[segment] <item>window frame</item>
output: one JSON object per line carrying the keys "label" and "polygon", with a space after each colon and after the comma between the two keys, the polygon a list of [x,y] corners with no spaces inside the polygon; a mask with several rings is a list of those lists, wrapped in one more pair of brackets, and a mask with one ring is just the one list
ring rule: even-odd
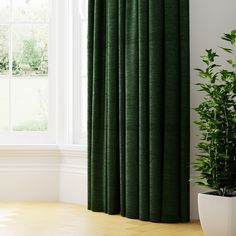
{"label": "window frame", "polygon": [[87,15],[87,0],[80,1],[76,0],[50,0],[51,19],[49,21],[49,47],[48,45],[49,71],[48,79],[49,85],[49,108],[48,131],[18,131],[0,132],[0,145],[73,145],[86,146],[86,142],[87,136],[86,132],[82,132],[81,121],[81,114],[82,116],[81,106],[83,99],[81,91],[88,88],[82,88],[82,78],[80,66],[82,59],[80,55],[81,46],[80,42],[82,33],[80,29],[81,21],[78,13],[84,11],[85,18]]}
{"label": "window frame", "polygon": [[[63,104],[64,105],[58,108],[58,124],[57,143],[61,145],[79,145],[86,146],[87,142],[87,133],[82,131],[82,118],[83,113],[81,109],[84,98],[82,95],[82,90],[88,90],[82,86],[82,71],[80,65],[82,65],[81,48],[81,36],[85,34],[81,30],[81,21],[80,17],[82,10],[85,14],[85,19],[87,15],[87,0],[80,1],[76,0],[58,0],[58,11],[60,18],[57,23],[61,25],[58,28],[58,39],[63,38],[62,42],[58,41],[58,53],[57,57],[59,61],[58,66],[58,92],[60,95],[57,100],[59,104]],[[64,67],[61,65],[68,65]]]}
{"label": "window frame", "polygon": [[[55,87],[56,75],[56,69],[53,65],[53,61],[55,60],[56,56],[56,47],[55,43],[56,37],[56,12],[52,9],[55,9],[56,4],[56,0],[49,0],[49,5],[50,17],[48,23],[48,28],[49,32],[48,39],[48,67],[49,69],[47,78],[48,82],[48,130],[46,131],[4,131],[0,132],[0,145],[11,144],[44,144],[55,143],[56,137],[56,122],[55,124],[56,116],[56,106],[55,108],[56,100],[55,95],[56,95],[54,87]],[[19,22],[20,25],[29,24],[31,23],[26,21],[24,22]],[[11,53],[12,46],[9,42],[10,47],[9,48],[9,53]],[[2,76],[3,79],[9,76]],[[16,22],[11,21],[13,25]],[[11,68],[9,68],[9,73],[11,72]],[[14,79],[20,80],[20,78],[16,78]],[[4,25],[4,22],[0,24]],[[12,56],[9,54],[9,58]],[[28,75],[27,78],[31,78]],[[11,7],[12,5],[12,0],[11,1]],[[37,76],[33,78],[34,80]]]}

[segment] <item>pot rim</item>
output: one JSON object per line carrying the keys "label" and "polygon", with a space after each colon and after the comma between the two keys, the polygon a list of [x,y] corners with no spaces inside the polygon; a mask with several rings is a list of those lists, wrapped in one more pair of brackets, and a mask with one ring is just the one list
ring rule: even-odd
{"label": "pot rim", "polygon": [[208,191],[210,192],[198,193],[198,195],[205,195],[214,197],[227,198],[231,199],[236,197],[236,192],[235,195],[229,196],[221,196],[217,194],[216,195],[217,191]]}

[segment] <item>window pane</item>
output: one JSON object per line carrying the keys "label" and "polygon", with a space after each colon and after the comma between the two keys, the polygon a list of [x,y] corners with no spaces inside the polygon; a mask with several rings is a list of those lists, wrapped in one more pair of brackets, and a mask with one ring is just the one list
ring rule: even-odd
{"label": "window pane", "polygon": [[14,76],[47,76],[48,72],[48,27],[40,25],[27,25],[21,26],[13,26],[13,68],[12,68]]}
{"label": "window pane", "polygon": [[9,129],[9,82],[7,79],[3,79],[1,80],[0,81],[0,131],[8,131]]}
{"label": "window pane", "polygon": [[20,79],[22,80],[12,79],[12,102],[13,124],[13,131],[46,131],[48,127],[48,79]]}
{"label": "window pane", "polygon": [[0,22],[5,22],[9,21],[10,15],[10,0],[0,0]]}
{"label": "window pane", "polygon": [[4,75],[8,74],[9,70],[9,40],[8,42],[9,36],[8,27],[6,26],[1,26],[0,24],[0,75]]}
{"label": "window pane", "polygon": [[16,21],[26,21],[43,22],[48,21],[49,1],[50,0],[13,0],[13,20]]}

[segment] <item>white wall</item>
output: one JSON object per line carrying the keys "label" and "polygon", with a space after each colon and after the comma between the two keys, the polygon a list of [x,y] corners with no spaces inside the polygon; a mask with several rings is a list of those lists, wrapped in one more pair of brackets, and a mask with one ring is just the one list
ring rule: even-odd
{"label": "white wall", "polygon": [[85,148],[77,147],[62,147],[62,148],[55,146],[11,146],[0,146],[0,201],[58,201],[82,204],[87,205],[87,156]]}
{"label": "white wall", "polygon": [[83,205],[87,205],[87,154],[86,149],[78,151],[79,150],[71,150],[72,149],[62,150],[61,154],[60,177],[59,184],[60,182],[60,187],[59,200],[63,202],[74,203],[78,203]]}
{"label": "white wall", "polygon": [[1,146],[0,151],[0,201],[9,201],[13,200],[17,201],[26,200],[48,200],[50,201],[59,199],[59,172],[60,160],[59,151],[53,146],[44,147],[28,146],[29,147],[21,146]]}
{"label": "white wall", "polygon": [[[200,57],[206,48],[211,48],[215,49],[220,54],[222,54],[222,50],[221,50],[216,47],[224,45],[220,38],[224,32],[225,33],[229,32],[233,29],[236,29],[236,0],[190,0],[190,23],[191,61],[190,63],[191,67],[191,108],[195,108],[201,100],[202,96],[197,90],[195,84],[197,81],[197,74],[192,68],[203,66],[201,62]],[[191,187],[191,218],[194,219],[198,218],[197,203],[197,193],[206,190],[198,187]],[[193,161],[195,157],[196,153],[195,147],[198,140],[196,134],[198,133],[196,125],[191,124],[191,160]],[[195,120],[197,117],[195,112],[191,109],[191,120]],[[191,169],[191,175],[193,172]]]}

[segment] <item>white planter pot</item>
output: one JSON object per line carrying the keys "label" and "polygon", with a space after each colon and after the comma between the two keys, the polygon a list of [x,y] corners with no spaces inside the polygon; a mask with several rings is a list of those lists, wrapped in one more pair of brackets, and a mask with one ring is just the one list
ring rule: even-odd
{"label": "white planter pot", "polygon": [[198,204],[200,220],[203,231],[206,236],[236,236],[236,197],[225,197],[207,194],[203,194],[199,193],[198,196]]}

